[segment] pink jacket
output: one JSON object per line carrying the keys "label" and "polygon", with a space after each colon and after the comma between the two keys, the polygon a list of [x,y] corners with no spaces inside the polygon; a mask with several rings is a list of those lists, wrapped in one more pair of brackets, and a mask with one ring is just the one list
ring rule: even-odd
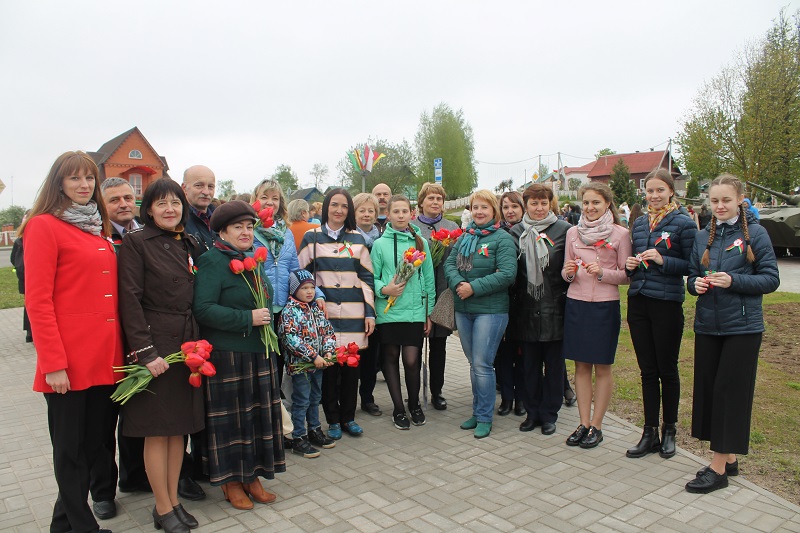
{"label": "pink jacket", "polygon": [[[590,274],[580,265],[569,287],[567,295],[571,299],[593,302],[620,300],[618,285],[624,285],[630,282],[625,270],[625,264],[626,258],[632,256],[632,247],[629,230],[621,226],[615,225],[608,239],[612,247],[588,245],[583,243],[579,237],[577,226],[569,229],[566,236],[565,255],[565,261],[581,259],[585,265],[597,261],[603,270],[602,281],[598,281],[596,276]],[[569,282],[563,267],[562,267],[562,277]]]}

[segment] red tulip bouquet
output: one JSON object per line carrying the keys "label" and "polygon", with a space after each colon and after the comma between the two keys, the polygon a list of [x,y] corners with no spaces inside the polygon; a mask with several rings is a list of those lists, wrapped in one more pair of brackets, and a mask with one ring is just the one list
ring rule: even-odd
{"label": "red tulip bouquet", "polygon": [[[359,347],[356,343],[352,342],[345,346],[336,347],[336,352],[329,357],[323,358],[326,362],[333,363],[337,363],[342,366],[346,365],[352,367],[358,367],[360,360]],[[301,362],[290,365],[290,372],[294,374],[300,372],[306,372],[316,368],[313,362]]]}
{"label": "red tulip bouquet", "polygon": [[[422,265],[426,257],[426,253],[411,247],[403,253],[403,260],[399,265],[393,280],[397,285],[408,281],[416,270]],[[396,303],[398,296],[390,296],[383,313],[388,313],[389,309]]]}
{"label": "red tulip bouquet", "polygon": [[434,268],[437,268],[441,263],[443,259],[445,251],[448,247],[452,245],[463,232],[460,228],[450,231],[444,228],[431,233],[430,253]]}
{"label": "red tulip bouquet", "polygon": [[[209,360],[213,346],[205,340],[183,342],[180,351],[163,357],[164,361],[171,365],[177,363],[183,362],[190,368],[191,372],[188,382],[194,387],[200,387],[202,383],[202,375],[209,377],[216,375],[216,370],[214,366]],[[153,377],[150,371],[146,366],[138,364],[132,364],[113,368],[128,375],[117,382],[117,387],[111,396],[112,400],[124,405],[134,395],[146,389]]]}
{"label": "red tulip bouquet", "polygon": [[[254,257],[246,257],[242,260],[236,259],[232,259],[229,266],[233,273],[242,276],[251,292],[255,302],[256,308],[267,308],[268,292],[263,282],[261,265],[267,260],[267,249],[261,246],[255,250]],[[262,341],[267,349],[266,354],[268,358],[270,350],[280,354],[277,336],[270,324],[261,326],[261,332]],[[248,278],[244,271],[250,272],[253,277],[253,284]]]}

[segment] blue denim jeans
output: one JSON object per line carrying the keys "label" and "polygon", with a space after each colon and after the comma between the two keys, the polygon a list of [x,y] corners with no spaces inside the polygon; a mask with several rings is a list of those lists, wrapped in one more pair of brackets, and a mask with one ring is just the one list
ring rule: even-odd
{"label": "blue denim jeans", "polygon": [[322,395],[321,387],[323,376],[323,370],[319,369],[312,373],[302,373],[291,376],[293,389],[292,394],[291,417],[294,428],[292,434],[292,438],[299,438],[307,434],[306,426],[311,429],[320,428],[319,413],[319,407]]}
{"label": "blue denim jeans", "polygon": [[473,414],[478,422],[491,423],[495,404],[496,386],[495,373],[493,365],[498,346],[504,334],[508,321],[508,314],[478,314],[455,312],[455,318],[463,350],[470,364],[470,374],[473,396]]}

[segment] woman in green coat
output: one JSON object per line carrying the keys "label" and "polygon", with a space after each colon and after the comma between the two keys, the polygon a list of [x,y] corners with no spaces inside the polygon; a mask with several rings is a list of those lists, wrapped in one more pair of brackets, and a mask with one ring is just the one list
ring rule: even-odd
{"label": "woman in green coat", "polygon": [[[429,316],[435,302],[434,271],[427,242],[419,236],[419,228],[411,224],[411,207],[408,198],[402,195],[396,195],[390,198],[387,209],[389,222],[381,237],[375,241],[370,255],[373,265],[376,300],[376,321],[380,336],[383,372],[394,407],[393,421],[396,428],[407,431],[412,423],[418,426],[425,424],[425,417],[419,401],[422,339],[430,333],[431,323]],[[425,259],[407,281],[398,283],[394,278],[398,268],[404,260],[404,254],[410,249],[425,252]],[[403,363],[411,422],[406,415],[400,386],[399,363],[401,352]],[[389,308],[389,300],[392,296],[396,298],[393,305]]]}
{"label": "woman in green coat", "polygon": [[463,430],[474,430],[474,438],[484,438],[490,434],[495,400],[495,383],[494,358],[508,322],[509,300],[508,287],[514,282],[517,270],[516,247],[513,239],[506,231],[499,231],[501,216],[496,196],[488,190],[478,190],[470,198],[470,209],[473,220],[456,243],[453,251],[445,262],[445,274],[448,285],[454,293],[455,318],[463,350],[470,363],[470,373],[473,395],[473,415],[460,426]]}
{"label": "woman in green coat", "polygon": [[211,218],[211,227],[218,235],[213,247],[198,260],[193,308],[194,315],[201,328],[201,335],[215,347],[210,357],[218,373],[205,381],[208,447],[205,451],[211,485],[222,487],[227,500],[237,509],[253,509],[253,504],[248,496],[260,503],[270,503],[276,495],[264,491],[258,476],[273,479],[275,473],[285,471],[280,395],[274,353],[268,353],[261,337],[262,329],[271,327],[273,289],[266,276],[261,277],[268,297],[264,308],[257,308],[253,294],[248,286],[257,287],[252,271],[235,272],[231,260],[253,259],[253,226],[257,218],[254,209],[244,201],[232,201],[217,207]]}

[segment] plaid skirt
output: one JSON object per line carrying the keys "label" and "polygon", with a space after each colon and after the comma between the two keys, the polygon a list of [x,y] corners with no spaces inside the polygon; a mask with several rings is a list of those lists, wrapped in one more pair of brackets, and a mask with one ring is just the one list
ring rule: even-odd
{"label": "plaid skirt", "polygon": [[217,370],[216,376],[205,378],[207,447],[203,452],[204,469],[208,472],[211,484],[217,486],[231,482],[251,483],[260,476],[272,480],[276,472],[284,472],[286,468],[283,440],[280,393],[275,368],[275,355],[268,360],[263,353],[213,351],[210,358]]}

